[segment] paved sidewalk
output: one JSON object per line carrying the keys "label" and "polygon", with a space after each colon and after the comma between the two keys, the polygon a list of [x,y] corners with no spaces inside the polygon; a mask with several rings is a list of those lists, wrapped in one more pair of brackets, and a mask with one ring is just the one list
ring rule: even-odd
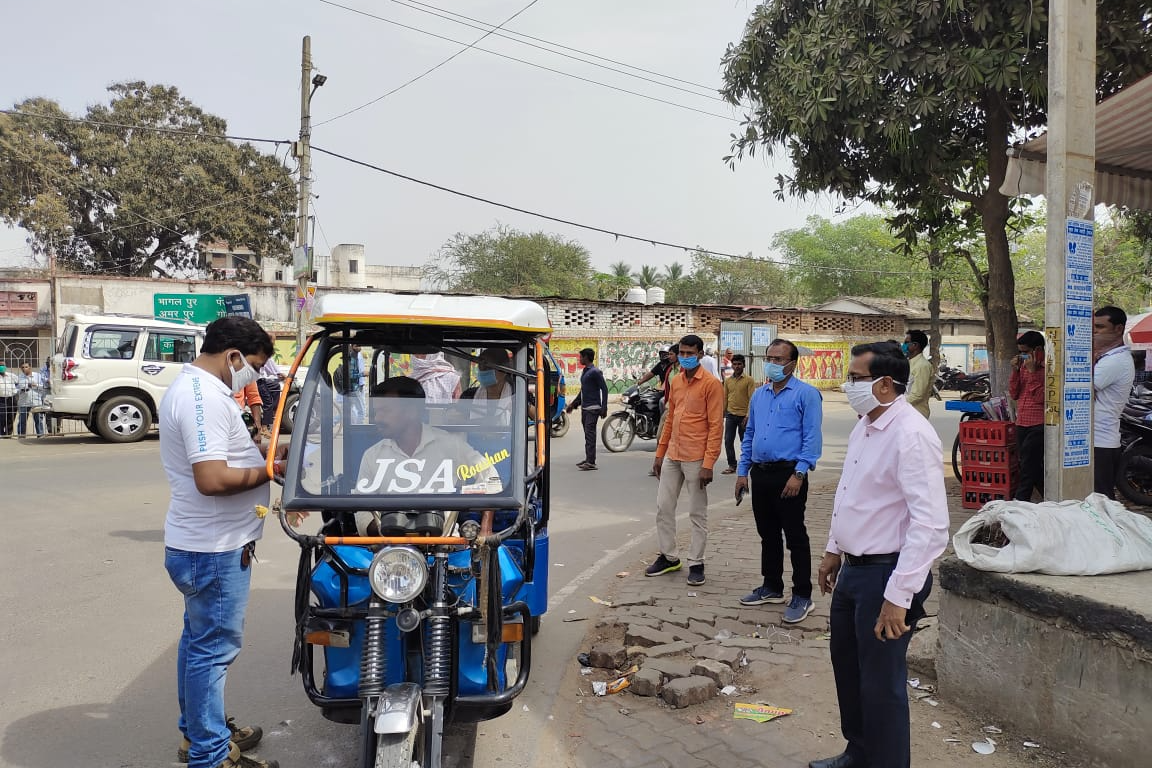
{"label": "paved sidewalk", "polygon": [[[737,601],[759,583],[759,543],[748,502],[738,507],[723,498],[732,484],[721,481],[712,486],[705,585],[686,586],[687,570],[647,579],[642,571],[655,555],[655,549],[618,576],[611,593],[596,595],[612,606],[589,606],[590,624],[583,650],[629,648],[625,669],[640,657],[648,683],[614,695],[595,696],[591,682],[613,680],[618,674],[607,668],[584,671],[574,659],[562,693],[573,709],[564,744],[570,766],[640,768],[750,768],[754,766],[805,767],[810,760],[836,755],[844,748],[828,651],[828,598],[815,595],[816,609],[800,626],[781,624],[783,604],[744,608]],[[944,700],[913,689],[911,708],[913,765],[1019,768],[1026,766],[1075,766],[1065,756],[1022,746],[1030,734],[1005,733],[991,737],[999,743],[993,756],[976,755],[971,745],[988,737],[978,713],[961,713]],[[663,678],[652,667],[683,670],[698,664],[700,656],[723,660],[734,670],[735,693],[677,710],[657,697],[635,694]],[[834,491],[832,483],[810,489],[807,518],[813,553],[813,578],[826,541]],[[733,719],[734,703],[765,703],[794,710],[791,715],[765,723]],[[958,485],[949,480],[953,532],[971,513],[960,508]],[[934,653],[931,631],[914,639],[921,653]],[[937,598],[935,591],[927,606],[929,617],[936,614]],[[929,683],[929,674],[909,672]],[[791,584],[786,557],[785,585]]]}

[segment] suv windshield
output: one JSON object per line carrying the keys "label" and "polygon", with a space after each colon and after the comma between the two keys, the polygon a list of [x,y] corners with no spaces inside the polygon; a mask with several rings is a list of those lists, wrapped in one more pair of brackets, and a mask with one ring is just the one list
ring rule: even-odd
{"label": "suv windshield", "polygon": [[[525,346],[452,347],[409,349],[362,346],[335,340],[324,342],[311,364],[295,423],[301,434],[293,436],[293,467],[288,479],[294,497],[325,497],[326,501],[343,499],[365,509],[408,507],[481,507],[495,496],[505,501],[522,496],[526,462],[532,459],[525,450],[529,382],[514,372],[527,370],[528,351]],[[427,497],[425,503],[412,505],[413,497]]]}

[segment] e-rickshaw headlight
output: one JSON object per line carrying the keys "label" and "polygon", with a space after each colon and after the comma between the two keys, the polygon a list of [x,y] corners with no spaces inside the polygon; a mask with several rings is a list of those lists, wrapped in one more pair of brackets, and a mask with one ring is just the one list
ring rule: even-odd
{"label": "e-rickshaw headlight", "polygon": [[428,570],[424,555],[414,548],[406,547],[388,547],[378,552],[374,557],[368,571],[370,584],[374,593],[385,601],[396,604],[403,604],[411,601],[421,594],[427,582]]}

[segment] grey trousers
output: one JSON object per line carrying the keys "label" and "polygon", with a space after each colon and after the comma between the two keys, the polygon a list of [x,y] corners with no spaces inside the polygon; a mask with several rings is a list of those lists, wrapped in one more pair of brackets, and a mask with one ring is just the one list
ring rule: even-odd
{"label": "grey trousers", "polygon": [[679,499],[683,489],[688,506],[691,534],[686,560],[689,566],[704,563],[707,535],[707,511],[708,501],[706,489],[700,487],[699,476],[703,461],[680,461],[663,458],[657,498],[657,514],[656,527],[660,552],[673,561],[679,557],[676,532],[676,513]]}

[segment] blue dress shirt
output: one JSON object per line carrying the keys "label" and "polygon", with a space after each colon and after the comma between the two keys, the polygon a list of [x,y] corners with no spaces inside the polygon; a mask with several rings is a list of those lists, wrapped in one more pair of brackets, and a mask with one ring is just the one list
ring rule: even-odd
{"label": "blue dress shirt", "polygon": [[743,440],[737,474],[745,478],[752,464],[761,462],[796,461],[796,471],[805,472],[814,469],[822,449],[821,423],[822,419],[822,396],[814,386],[790,376],[780,393],[774,392],[772,382],[765,383],[753,393],[750,403],[747,426]]}

